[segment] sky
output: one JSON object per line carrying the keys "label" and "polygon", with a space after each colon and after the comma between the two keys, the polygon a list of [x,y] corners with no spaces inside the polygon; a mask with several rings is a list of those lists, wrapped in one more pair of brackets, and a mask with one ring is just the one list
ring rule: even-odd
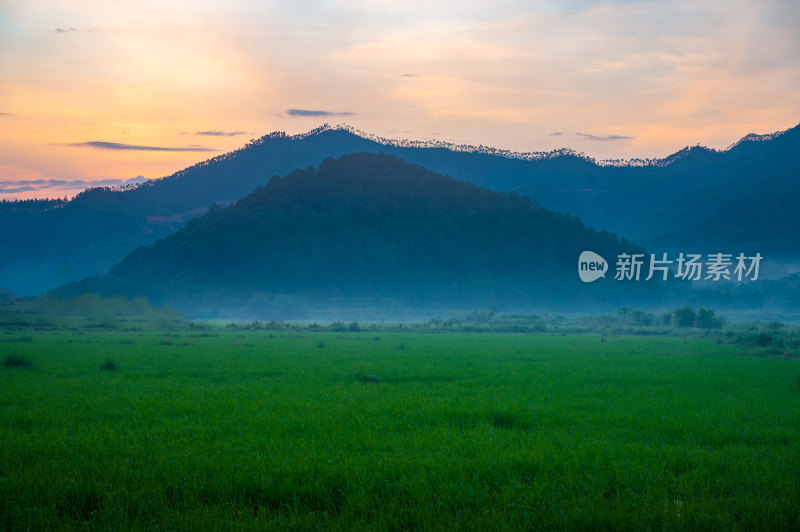
{"label": "sky", "polygon": [[539,151],[567,147],[597,158],[663,157],[691,144],[723,149],[746,134],[781,131],[800,124],[800,4],[795,0],[656,1],[592,0],[393,1],[239,0],[232,2],[200,0],[0,0],[0,198],[69,197],[92,185],[118,185],[165,176],[192,164],[236,148],[272,131],[303,133],[324,123],[345,124],[384,138],[445,141],[524,151]]}

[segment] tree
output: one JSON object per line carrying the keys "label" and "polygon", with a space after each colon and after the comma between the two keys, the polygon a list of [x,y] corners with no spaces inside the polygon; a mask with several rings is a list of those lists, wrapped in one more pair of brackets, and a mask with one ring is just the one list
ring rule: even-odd
{"label": "tree", "polygon": [[631,312],[632,320],[634,324],[639,325],[649,326],[653,324],[654,318],[653,314],[643,311],[639,310],[635,310]]}
{"label": "tree", "polygon": [[676,309],[674,313],[674,321],[676,326],[681,327],[692,327],[695,325],[696,317],[696,312],[690,306],[687,306]]}
{"label": "tree", "polygon": [[715,316],[715,310],[704,308],[700,308],[697,312],[696,321],[697,327],[706,329],[721,328],[723,322],[722,318]]}

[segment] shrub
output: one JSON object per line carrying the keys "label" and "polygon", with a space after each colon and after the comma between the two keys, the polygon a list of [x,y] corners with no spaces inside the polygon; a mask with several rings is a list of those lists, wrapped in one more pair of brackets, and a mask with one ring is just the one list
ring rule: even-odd
{"label": "shrub", "polygon": [[773,336],[766,332],[759,332],[756,338],[756,344],[760,347],[764,348],[770,346],[773,342]]}
{"label": "shrub", "polygon": [[113,372],[117,371],[117,369],[116,365],[113,361],[109,360],[107,360],[107,361],[100,365],[100,370]]}

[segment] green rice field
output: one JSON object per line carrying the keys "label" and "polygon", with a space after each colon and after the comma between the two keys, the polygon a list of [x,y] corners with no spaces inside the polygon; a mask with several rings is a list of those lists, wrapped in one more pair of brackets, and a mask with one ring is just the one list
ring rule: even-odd
{"label": "green rice field", "polygon": [[757,349],[700,337],[459,333],[266,331],[207,326],[170,332],[61,330],[0,332],[0,515],[0,530],[314,530],[800,530],[800,360],[792,356],[758,356]]}

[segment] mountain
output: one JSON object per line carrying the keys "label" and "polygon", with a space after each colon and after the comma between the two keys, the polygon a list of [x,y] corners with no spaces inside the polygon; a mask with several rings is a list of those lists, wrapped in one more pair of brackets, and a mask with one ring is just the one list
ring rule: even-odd
{"label": "mountain", "polygon": [[[729,208],[732,202],[741,201],[752,195],[767,192],[786,195],[798,199],[797,192],[800,187],[800,125],[784,132],[768,135],[748,135],[727,150],[718,151],[698,146],[684,149],[662,160],[652,161],[642,166],[600,166],[592,176],[563,179],[547,176],[537,177],[516,191],[537,199],[546,207],[575,214],[592,226],[607,228],[644,243],[657,242],[679,249],[683,242],[663,238],[668,235],[679,235],[717,215],[718,211]],[[701,245],[713,247],[718,239],[732,240],[728,236],[737,234],[738,228],[735,222],[722,233],[708,233]],[[800,255],[800,249],[787,240],[784,244],[794,256]]]}
{"label": "mountain", "polygon": [[[659,160],[599,162],[568,150],[539,153],[516,153],[484,147],[458,146],[440,142],[391,141],[348,129],[323,126],[306,134],[291,136],[277,132],[252,141],[241,149],[199,163],[168,177],[119,190],[96,188],[85,191],[69,202],[0,202],[0,225],[5,231],[0,243],[0,286],[22,295],[40,294],[55,286],[106,271],[133,249],[173,233],[214,204],[226,205],[243,197],[275,175],[284,175],[298,168],[317,167],[324,159],[360,152],[387,153],[454,178],[496,191],[514,191],[538,201],[545,208],[577,216],[590,226],[615,232],[653,249],[684,251],[693,227],[705,224],[702,241],[690,240],[699,249],[717,249],[722,242],[733,247],[747,244],[734,240],[744,219],[733,217],[724,231],[711,220],[721,211],[755,194],[766,192],[797,199],[800,164],[800,126],[779,134],[748,135],[725,152],[694,146]],[[800,262],[800,250],[793,239],[772,242],[789,263]]]}
{"label": "mountain", "polygon": [[790,257],[797,254],[800,243],[800,210],[797,203],[800,198],[800,185],[798,189],[781,192],[766,192],[750,194],[725,204],[715,213],[701,222],[695,224],[671,239],[683,243],[696,249],[708,242],[715,242],[724,249],[733,249],[751,254],[758,252],[769,256]]}
{"label": "mountain", "polygon": [[150,243],[179,229],[190,219],[203,213],[213,204],[225,204],[243,197],[273,176],[320,163],[324,158],[360,151],[377,144],[347,132],[324,129],[303,136],[291,137],[276,133],[252,142],[243,148],[192,166],[165,178],[122,189],[94,188],[85,191],[70,201],[0,202],[0,225],[4,232],[0,245],[0,286],[22,295],[40,294],[63,283],[102,273],[136,247]]}
{"label": "mountain", "polygon": [[581,283],[576,274],[578,254],[588,249],[606,256],[643,251],[606,232],[592,230],[574,218],[547,210],[533,201],[513,193],[494,192],[446,177],[386,154],[359,153],[324,161],[318,169],[308,168],[275,178],[229,207],[216,207],[168,237],[137,249],[103,275],[62,287],[55,294],[64,295],[92,292],[108,295],[148,296],[153,302],[170,304],[193,315],[203,315],[202,309],[231,309],[263,319],[314,316],[313,308],[358,307],[442,309],[500,306],[504,308],[585,308],[587,304],[602,305],[611,299],[652,297],[656,290],[651,283],[628,283],[625,294],[620,293],[620,283],[609,280],[589,285]]}

